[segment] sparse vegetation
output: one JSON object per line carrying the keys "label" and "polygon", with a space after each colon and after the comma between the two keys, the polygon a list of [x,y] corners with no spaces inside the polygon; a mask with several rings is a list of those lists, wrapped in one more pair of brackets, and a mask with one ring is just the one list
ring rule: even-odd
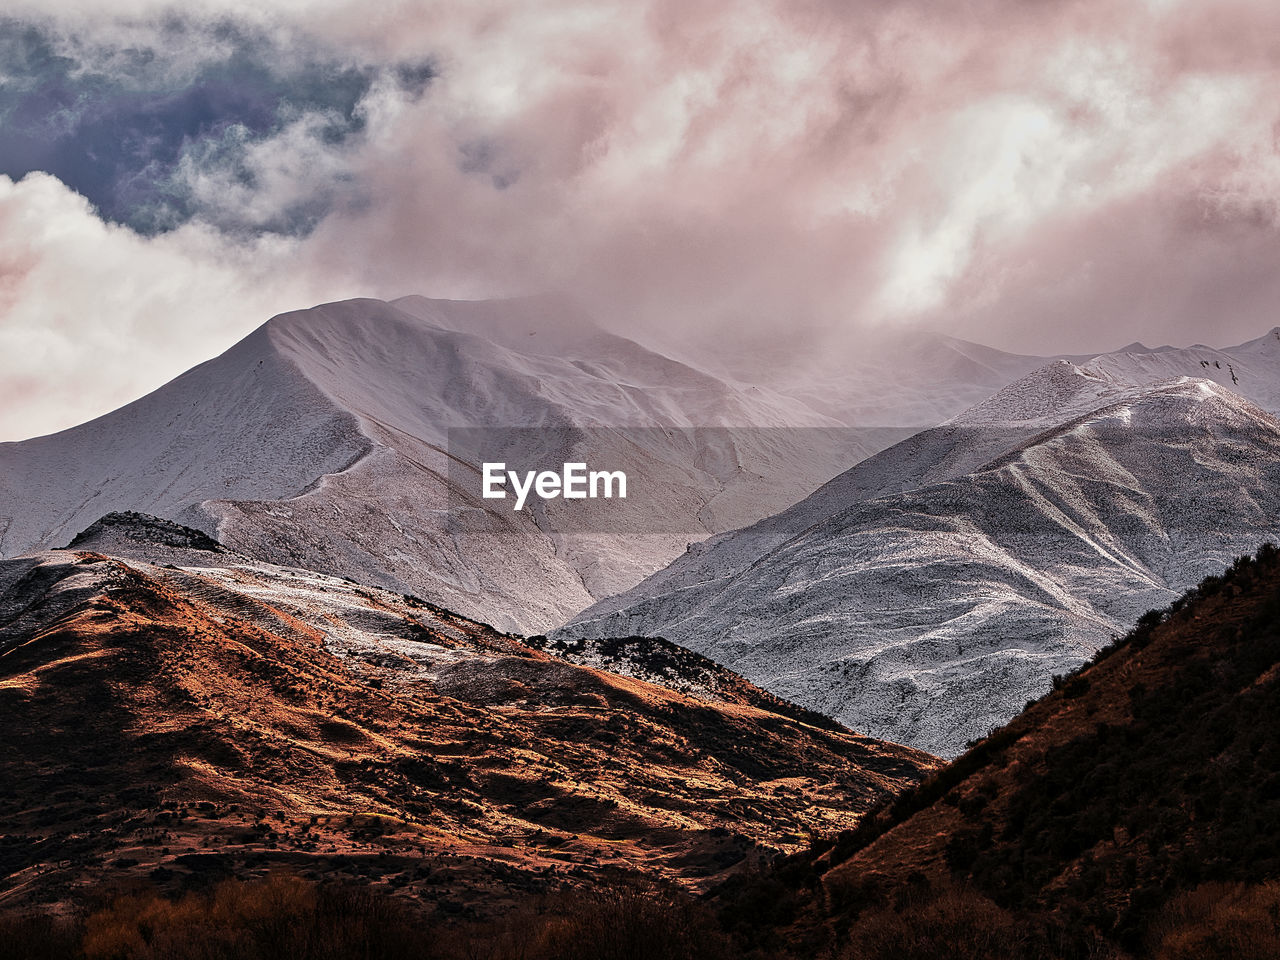
{"label": "sparse vegetation", "polygon": [[1209,883],[1175,897],[1161,912],[1148,935],[1152,960],[1272,960],[1280,955],[1280,883],[1273,881],[1258,885]]}
{"label": "sparse vegetation", "polygon": [[[846,958],[1008,956],[1092,960],[1105,956],[1181,960],[1192,958],[1280,956],[1280,713],[1280,550],[1267,544],[1253,557],[1240,557],[1221,575],[1210,576],[1165,609],[1145,614],[1132,631],[1078,670],[1056,679],[1051,692],[919,786],[882,805],[855,830],[814,843],[757,886],[787,879],[793,930],[828,930],[823,949],[844,949]],[[750,914],[732,912],[756,894],[752,889],[727,891],[728,913],[737,924]],[[985,917],[973,931],[964,924]]]}
{"label": "sparse vegetation", "polygon": [[839,960],[1020,960],[1030,955],[1033,939],[1028,929],[1006,910],[972,890],[957,887],[915,898],[909,895],[900,905],[878,907],[863,914],[849,932],[848,941],[839,954]]}
{"label": "sparse vegetation", "polygon": [[285,874],[257,881],[226,880],[211,890],[170,897],[153,892],[123,896],[80,918],[56,919],[28,915],[0,919],[0,960],[314,960],[726,960],[735,955],[708,910],[687,894],[638,882],[538,899],[497,920],[462,922],[418,910],[386,893],[358,887],[313,883]]}
{"label": "sparse vegetation", "polygon": [[[82,907],[91,890],[143,889],[177,903],[224,880],[254,881],[283,868],[304,880],[376,887],[460,925],[570,890],[598,888],[628,877],[706,885],[771,858],[932,768],[932,758],[761,710],[685,697],[549,659],[465,618],[438,619],[414,607],[428,644],[450,668],[440,681],[404,682],[404,657],[387,651],[346,661],[323,646],[322,631],[344,616],[354,636],[368,624],[416,640],[398,596],[344,591],[335,608],[324,580],[302,599],[292,580],[287,608],[266,603],[274,579],[252,604],[217,577],[196,602],[187,592],[193,569],[172,580],[100,554],[49,560],[20,585],[40,640],[16,644],[6,658],[4,705],[13,734],[0,743],[0,767],[22,773],[4,780],[0,873],[9,902]],[[45,630],[38,611],[70,576],[104,585]],[[205,908],[193,900],[177,912],[191,918]]]}

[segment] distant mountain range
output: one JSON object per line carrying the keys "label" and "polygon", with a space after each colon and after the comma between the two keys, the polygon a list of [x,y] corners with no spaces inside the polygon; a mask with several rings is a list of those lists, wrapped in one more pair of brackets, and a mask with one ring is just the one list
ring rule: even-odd
{"label": "distant mountain range", "polygon": [[725,663],[767,688],[834,716],[861,731],[952,757],[1048,686],[1049,678],[1078,664],[1141,613],[1280,533],[1280,424],[1266,409],[1280,405],[1280,337],[1274,332],[1238,348],[1147,351],[1099,356],[1083,366],[1056,360],[937,428],[922,432],[853,467],[793,507],[754,525],[707,540],[630,591],[599,601],[555,635],[661,635]]}
{"label": "distant mountain range", "polygon": [[[1280,408],[1280,328],[1236,348],[1132,346],[1096,357],[1030,358],[928,333],[879,336],[855,351],[838,338],[817,353],[794,343],[767,357],[744,337],[698,365],[677,361],[603,329],[562,298],[464,302],[410,297],[395,301],[351,300],[278,316],[225,353],[130,405],[70,431],[0,446],[0,556],[63,546],[107,512],[140,510],[194,527],[247,556],[411,593],[500,629],[567,640],[662,636],[730,667],[769,690],[871,734],[952,756],[1154,605],[1275,533],[1280,455],[1274,412]],[[451,429],[528,427],[558,457],[564,429],[625,428],[617,446],[645,476],[654,530],[566,529],[551,508],[504,509],[475,495],[479,465],[451,445]],[[727,428],[708,446],[696,428]]]}
{"label": "distant mountain range", "polygon": [[1280,386],[1273,380],[1268,343],[1279,339],[1275,329],[1257,340],[1221,350],[1203,345],[1181,348],[1166,345],[1152,348],[1136,342],[1102,354],[1040,356],[1010,353],[946,335],[924,331],[849,331],[827,330],[783,340],[774,335],[697,343],[693,352],[703,366],[731,380],[768,387],[850,425],[933,426],[950,419],[1055,359],[1112,370],[1124,377],[1137,373],[1145,383],[1181,376],[1198,376],[1238,390],[1269,410],[1280,408]]}

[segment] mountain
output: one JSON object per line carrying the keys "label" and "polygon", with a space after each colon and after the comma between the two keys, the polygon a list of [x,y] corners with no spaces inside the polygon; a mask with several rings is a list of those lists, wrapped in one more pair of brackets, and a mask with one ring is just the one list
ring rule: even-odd
{"label": "mountain", "polygon": [[[1241,396],[1208,380],[1183,378],[1157,385],[1132,385],[1119,377],[1120,358],[1084,368],[1058,360],[956,418],[866,460],[778,516],[694,546],[664,571],[580,614],[554,636],[662,635],[727,665],[775,693],[830,715],[863,732],[949,756],[1015,714],[1025,701],[1132,624],[1136,617],[1280,530],[1280,421]],[[1266,361],[1280,368],[1280,341],[1263,342]]]}
{"label": "mountain", "polygon": [[[1222,385],[1274,414],[1280,411],[1280,327],[1265,336],[1225,352],[1206,347],[1146,349],[1137,343],[1121,352],[1097,356],[1080,365],[1064,359],[1052,361],[1013,382],[1006,383],[937,427],[923,430],[851,467],[793,506],[755,524],[691,544],[684,554],[633,590],[598,601],[574,621],[594,621],[650,596],[670,594],[725,580],[781,544],[853,504],[960,477],[1032,440],[1039,434],[1139,387],[1150,386],[1179,371],[1195,373],[1197,379],[1226,380]],[[1005,358],[1004,367],[1012,367],[1029,358]],[[571,625],[569,633],[581,634]]]}
{"label": "mountain", "polygon": [[684,345],[697,364],[731,381],[766,386],[851,426],[929,427],[944,421],[1055,358],[1015,354],[934,332],[861,330],[856,333],[825,328],[781,341],[774,332],[753,335],[749,330],[734,338],[717,337],[709,342],[694,341]]}
{"label": "mountain", "polygon": [[[1099,355],[1079,364],[1063,359],[1051,361],[1012,382],[1003,382],[937,427],[923,430],[851,467],[796,504],[749,527],[730,531],[690,545],[685,554],[626,594],[600,600],[575,620],[597,619],[648,595],[677,592],[691,585],[718,581],[749,565],[770,550],[856,502],[870,500],[963,476],[1048,430],[1126,392],[1176,377],[1177,373],[1212,380],[1274,414],[1280,412],[1280,326],[1263,337],[1226,351],[1206,347],[1146,349],[1138,343],[1113,354]],[[983,369],[1010,370],[1034,358],[1007,356]],[[954,344],[968,353],[977,346],[958,341]],[[914,342],[937,345],[937,338],[916,338]],[[978,348],[984,357],[990,348]]]}
{"label": "mountain", "polygon": [[1280,380],[1277,376],[1277,367],[1280,362],[1280,327],[1275,327],[1262,336],[1237,346],[1221,349],[1198,345],[1186,348],[1161,347],[1146,348],[1139,344],[1091,359],[1090,365],[1107,374],[1133,382],[1154,382],[1177,377],[1192,377],[1209,379],[1240,394],[1268,411],[1280,413]]}
{"label": "mountain", "polygon": [[[787,903],[780,917],[798,956],[834,955],[872,959],[918,955],[985,958],[1110,956],[1203,959],[1275,956],[1280,943],[1275,907],[1280,900],[1280,729],[1280,553],[1272,546],[1236,561],[1224,575],[1211,577],[1166,608],[1145,615],[1135,630],[938,774],[869,817],[854,831],[795,856],[761,889],[739,891],[739,917],[746,924],[765,919],[754,902]],[[947,946],[931,954],[911,953],[911,943]],[[777,934],[761,929],[756,943]]]}
{"label": "mountain", "polygon": [[[678,554],[689,541],[771,514],[877,447],[872,433],[824,432],[839,424],[768,390],[739,388],[595,327],[569,304],[550,298],[474,303],[409,298],[391,303],[359,299],[278,316],[221,355],[116,412],[59,434],[0,446],[0,556],[59,546],[105,512],[135,510],[179,520],[253,556],[378,583],[396,591],[420,593],[452,608],[526,633],[555,626],[596,598],[628,587]],[[492,428],[499,453],[571,460],[572,428],[637,428],[602,442],[605,458],[615,453],[646,485],[634,499],[642,513],[628,531],[593,522],[609,516],[593,503],[586,523],[558,523],[553,509],[514,511],[479,499],[479,463],[459,461],[451,428]]]}
{"label": "mountain", "polygon": [[570,663],[430,603],[308,571],[253,561],[174,523],[136,515],[112,515],[86,532],[78,548],[0,561],[0,702],[8,727],[0,751],[5,778],[0,801],[0,906],[78,902],[104,887],[182,889],[222,877],[253,878],[281,867],[299,876],[371,881],[452,915],[499,907],[560,887],[635,875],[701,889],[739,870],[802,846],[810,834],[855,824],[860,812],[938,767],[933,757],[869,740],[788,706],[721,669],[710,673],[715,691],[692,696],[615,673]]}
{"label": "mountain", "polygon": [[1109,377],[1058,360],[1011,385],[944,424],[920,432],[855,465],[786,510],[743,529],[727,532],[690,545],[685,554],[631,591],[601,600],[576,618],[563,633],[581,634],[576,622],[592,622],[655,595],[704,590],[710,584],[723,583],[778,546],[854,504],[914,489],[967,474],[1074,414],[1083,413],[1093,402],[1122,393],[1124,386]]}
{"label": "mountain", "polygon": [[1280,341],[1280,326],[1245,344],[1219,349],[1198,344],[1187,348],[1164,346],[1149,348],[1138,342],[1103,354],[1043,356],[1016,354],[930,331],[860,331],[856,336],[841,330],[821,330],[781,343],[772,333],[754,338],[749,332],[727,341],[724,337],[692,347],[700,365],[732,380],[766,386],[852,426],[932,426],[946,421],[1056,359],[1091,368],[1130,383],[1153,383],[1182,376],[1211,379],[1238,392],[1271,412],[1280,411],[1280,387],[1276,378],[1276,348]]}

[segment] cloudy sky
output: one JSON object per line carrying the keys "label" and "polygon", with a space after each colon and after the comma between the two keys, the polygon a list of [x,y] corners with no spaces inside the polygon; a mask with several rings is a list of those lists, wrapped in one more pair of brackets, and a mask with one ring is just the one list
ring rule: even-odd
{"label": "cloudy sky", "polygon": [[218,0],[174,6],[143,0],[8,2],[0,27],[0,440],[60,429],[111,409],[215,354],[277,312],[349,296],[497,296],[549,290],[572,291],[608,326],[663,343],[687,330],[741,329],[855,346],[866,331],[923,327],[1030,353],[1103,351],[1130,341],[1228,344],[1255,337],[1280,322],[1280,7],[1271,2],[931,0],[463,0],[381,3]]}

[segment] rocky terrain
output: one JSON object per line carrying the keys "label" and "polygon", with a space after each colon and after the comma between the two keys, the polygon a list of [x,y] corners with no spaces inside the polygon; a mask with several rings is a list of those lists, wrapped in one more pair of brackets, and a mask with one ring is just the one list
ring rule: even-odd
{"label": "rocky terrain", "polygon": [[693,546],[681,559],[636,587],[586,610],[554,636],[662,636],[709,656],[779,695],[836,717],[857,730],[949,756],[1012,716],[1056,675],[1076,666],[1147,610],[1277,534],[1280,512],[1280,425],[1272,415],[1212,381],[1190,378],[1138,386],[1102,369],[1058,362],[1032,374],[963,415],[866,460],[787,511],[748,528]]}
{"label": "rocky terrain", "polygon": [[872,741],[805,715],[730,675],[696,697],[619,674],[571,663],[427,602],[317,573],[256,562],[170,523],[136,515],[111,517],[87,531],[75,549],[40,553],[0,563],[0,705],[11,731],[0,745],[0,765],[7,773],[0,796],[0,906],[72,904],[135,884],[178,891],[226,877],[248,880],[282,868],[297,876],[375,884],[446,916],[472,916],[558,889],[638,876],[700,890],[820,834],[854,825],[861,812],[937,768],[937,760],[916,751]]}

